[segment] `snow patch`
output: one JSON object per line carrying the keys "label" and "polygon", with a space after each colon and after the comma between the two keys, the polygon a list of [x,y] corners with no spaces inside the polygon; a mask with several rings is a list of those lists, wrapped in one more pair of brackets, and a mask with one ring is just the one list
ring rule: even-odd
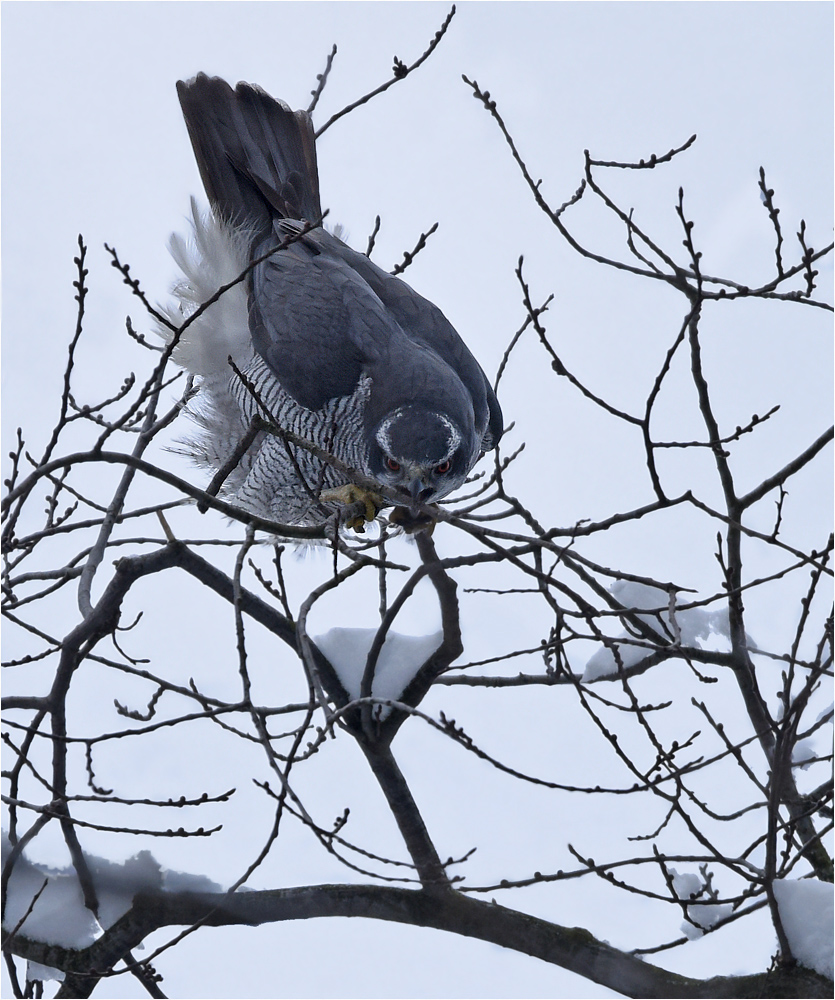
{"label": "snow patch", "polygon": [[[16,860],[9,879],[3,925],[7,932],[17,928],[20,934],[43,942],[67,948],[82,949],[88,947],[101,934],[101,928],[93,915],[84,905],[83,894],[75,872],[70,868],[59,869],[34,864],[21,854]],[[3,833],[3,857],[4,863],[10,848],[8,837]]]}
{"label": "snow patch", "polygon": [[60,970],[51,968],[30,960],[27,962],[26,983],[37,982],[46,982],[51,980],[59,982],[63,982],[65,974]]}
{"label": "snow patch", "polygon": [[835,930],[835,921],[833,917],[833,885],[813,878],[800,880],[784,879],[773,882],[773,890],[777,902],[781,920],[793,954],[800,964],[832,979],[833,975],[833,934]]}
{"label": "snow patch", "polygon": [[814,746],[815,741],[811,738],[807,738],[796,743],[792,749],[792,761],[793,767],[803,770],[807,770],[815,761],[817,756]]}
{"label": "snow patch", "polygon": [[[638,614],[638,618],[666,641],[679,640],[682,645],[703,647],[710,641],[713,648],[729,648],[729,625],[727,609],[710,611],[705,608],[694,608],[686,610],[670,609],[670,594],[665,590],[629,581],[617,581],[610,587],[610,592],[620,604],[627,608],[659,609],[657,614]],[[619,672],[618,657],[625,668],[633,666],[652,654],[652,650],[635,645],[614,642],[613,646],[603,646],[587,661],[582,680],[588,682]],[[629,633],[623,631],[618,638],[629,638]]]}
{"label": "snow patch", "polygon": [[[99,920],[86,908],[80,883],[73,867],[55,868],[33,862],[23,853],[17,857],[9,879],[3,928],[8,931],[15,929],[24,937],[65,948],[85,949],[131,908],[134,896],[141,891],[172,891],[223,892],[222,887],[201,875],[193,875],[163,870],[150,851],[145,850],[123,862],[115,862],[90,855],[84,855],[97,893],[99,908]],[[29,980],[63,979],[63,972],[29,963]],[[4,864],[12,848],[5,830],[2,836],[2,855]]]}
{"label": "snow patch", "polygon": [[[705,931],[709,930],[721,920],[732,914],[732,904],[700,903],[686,907],[688,919],[681,924],[681,931],[692,941],[702,936]],[[671,866],[672,885],[676,896],[683,901],[710,898],[706,895],[707,885],[702,876],[692,873],[679,873]]]}
{"label": "snow patch", "polygon": [[[411,636],[388,631],[377,661],[372,686],[373,698],[397,700],[425,662],[442,645],[443,633],[439,632],[425,636]],[[369,651],[377,634],[377,629],[347,628],[338,627],[314,638],[315,643],[332,665],[346,691],[352,699],[358,699]],[[389,711],[384,708],[382,712],[383,718]]]}

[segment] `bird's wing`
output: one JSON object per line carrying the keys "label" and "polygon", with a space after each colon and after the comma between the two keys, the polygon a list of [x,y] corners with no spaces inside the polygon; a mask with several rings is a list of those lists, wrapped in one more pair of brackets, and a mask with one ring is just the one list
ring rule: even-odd
{"label": "bird's wing", "polygon": [[[365,416],[370,427],[400,405],[415,404],[444,412],[464,426],[472,425],[473,405],[469,394],[455,370],[427,345],[411,337],[363,277],[334,249],[339,240],[324,231],[308,233],[254,269],[249,306],[249,320],[254,346],[284,388],[304,407],[317,410],[337,397],[352,393],[363,376],[371,380]],[[279,232],[294,228],[292,224],[282,223]]]}
{"label": "bird's wing", "polygon": [[[333,398],[353,392],[362,376],[373,379],[367,419],[371,422],[407,401],[445,412],[466,427],[472,420],[479,443],[494,448],[502,432],[501,410],[484,373],[443,313],[402,281],[391,276],[322,229],[307,233],[254,270],[250,300],[250,326],[255,347],[285,388],[302,405],[316,410]],[[292,224],[279,224],[276,237],[293,229]],[[266,244],[254,248],[260,254]]]}
{"label": "bird's wing", "polygon": [[485,449],[495,448],[504,430],[501,410],[493,389],[480,366],[450,322],[438,307],[415,291],[404,281],[384,271],[365,256],[337,241],[338,246],[333,249],[371,288],[388,313],[411,340],[432,351],[455,372],[472,399],[476,425],[479,434],[483,436]]}
{"label": "bird's wing", "polygon": [[392,324],[374,295],[361,280],[329,255],[319,252],[306,236],[254,268],[249,299],[249,324],[255,348],[276,376],[284,389],[302,405],[310,409],[319,409],[335,398],[351,394],[379,353],[378,345],[385,345]]}

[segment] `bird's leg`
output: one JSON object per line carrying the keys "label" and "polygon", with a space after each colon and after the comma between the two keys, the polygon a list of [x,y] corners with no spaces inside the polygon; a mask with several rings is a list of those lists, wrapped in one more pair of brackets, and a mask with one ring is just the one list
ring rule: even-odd
{"label": "bird's leg", "polygon": [[367,490],[352,483],[348,483],[340,487],[327,489],[319,493],[319,500],[324,503],[337,502],[345,504],[362,503],[365,510],[345,522],[347,526],[359,532],[363,532],[365,523],[374,521],[378,512],[387,504],[380,494]]}

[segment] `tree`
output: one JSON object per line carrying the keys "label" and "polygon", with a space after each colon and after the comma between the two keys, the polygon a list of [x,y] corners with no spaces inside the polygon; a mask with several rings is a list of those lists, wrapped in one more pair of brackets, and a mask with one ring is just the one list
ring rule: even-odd
{"label": "tree", "polygon": [[[831,673],[830,538],[817,537],[815,469],[821,462],[833,430],[787,435],[776,404],[753,414],[744,409],[747,373],[721,325],[728,310],[793,310],[792,328],[827,307],[817,294],[818,269],[833,247],[814,249],[804,223],[786,231],[764,170],[758,187],[772,231],[771,272],[749,285],[709,272],[682,188],[674,209],[679,237],[663,246],[609,186],[678,166],[694,141],[630,164],[586,156],[582,184],[558,206],[545,196],[488,92],[465,80],[504,136],[523,182],[562,242],[599,267],[601,294],[617,295],[620,280],[645,281],[664,304],[675,297],[679,319],[631,331],[639,364],[622,376],[631,393],[596,389],[601,369],[576,372],[566,345],[548,330],[550,298],[533,292],[521,258],[516,273],[523,314],[495,376],[500,393],[522,349],[535,350],[553,388],[532,403],[547,434],[567,406],[614,471],[603,513],[564,528],[552,522],[548,486],[560,469],[560,448],[537,449],[538,490],[533,489],[522,441],[510,432],[492,467],[481,470],[467,495],[441,507],[434,531],[407,532],[396,522],[367,537],[320,531],[330,557],[301,566],[288,547],[316,532],[262,523],[217,499],[217,484],[204,490],[164,446],[182,432],[182,407],[192,394],[148,330],[164,319],[114,248],[111,261],[143,309],[126,327],[146,370],[84,403],[74,388],[88,296],[86,245],[79,239],[76,286],[78,309],[54,431],[41,450],[19,435],[4,498],[4,611],[28,646],[10,658],[22,690],[5,698],[10,849],[4,864],[4,951],[17,995],[26,993],[12,955],[67,972],[58,996],[89,996],[103,977],[132,972],[152,997],[171,948],[201,928],[345,914],[398,921],[480,938],[552,962],[628,996],[827,996],[832,984],[794,961],[811,961],[791,914],[797,896],[831,881],[831,757],[821,738],[833,717],[820,686]],[[666,972],[652,957],[701,934],[726,935],[742,924],[777,939],[775,966],[750,977],[697,979]],[[624,951],[550,917],[552,895],[578,883],[654,920],[651,945],[639,934]],[[316,782],[322,769],[338,775],[356,747],[386,803],[391,829],[355,788],[340,788],[337,819]],[[468,846],[427,797],[450,797],[460,773],[484,785]],[[182,842],[179,882],[149,852],[122,866],[101,861],[111,837]],[[198,877],[190,862],[206,839],[235,844],[237,876],[225,890]],[[555,812],[584,815],[560,868],[530,832]],[[321,866],[300,887],[277,859],[301,829],[320,848]],[[188,762],[235,760],[235,790],[212,780],[198,791],[165,755],[176,751]],[[514,624],[503,645],[462,664],[463,637],[495,614]],[[385,641],[417,602],[417,619],[431,619],[426,584],[434,591],[441,631],[435,642]],[[360,624],[378,604],[380,625],[361,634],[312,631],[319,607],[355,609]],[[489,845],[497,799],[507,811],[518,794],[528,810],[518,817],[510,859]],[[230,631],[213,664],[187,663],[190,629],[216,633],[214,618]],[[60,829],[72,867],[53,874],[36,866],[38,843]],[[686,572],[666,575],[662,541],[687,534],[697,555]],[[643,565],[619,564],[620,537],[645,538]],[[616,456],[627,439],[638,441],[640,458],[624,484]],[[55,899],[67,938],[51,938],[41,915]],[[597,212],[612,221],[599,243],[580,235]],[[624,828],[601,859],[595,824]],[[440,41],[450,19],[411,68],[396,59],[391,83],[404,78]],[[734,366],[740,379],[717,392],[717,370]],[[81,712],[96,698],[97,728]],[[134,949],[160,928],[148,955]],[[415,749],[435,766],[415,771]],[[153,644],[163,630],[171,637],[166,651]],[[97,939],[88,912],[106,929]]]}

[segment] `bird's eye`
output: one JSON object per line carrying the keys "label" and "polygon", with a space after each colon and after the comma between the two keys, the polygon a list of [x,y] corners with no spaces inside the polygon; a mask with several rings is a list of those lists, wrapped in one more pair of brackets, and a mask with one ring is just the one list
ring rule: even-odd
{"label": "bird's eye", "polygon": [[391,457],[387,457],[385,461],[386,466],[390,471],[395,472],[400,471],[400,464]]}
{"label": "bird's eye", "polygon": [[447,460],[436,466],[435,471],[436,473],[441,475],[445,474],[450,470],[451,464],[449,460]]}

